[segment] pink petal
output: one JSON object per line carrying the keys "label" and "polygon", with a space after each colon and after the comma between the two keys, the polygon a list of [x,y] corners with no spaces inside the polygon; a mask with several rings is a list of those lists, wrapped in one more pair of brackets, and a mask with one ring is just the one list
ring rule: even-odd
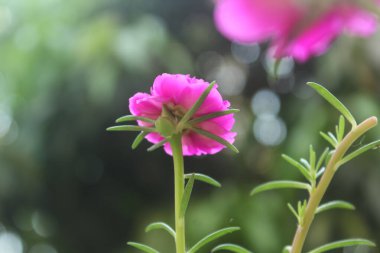
{"label": "pink petal", "polygon": [[129,99],[129,108],[131,113],[136,116],[141,116],[148,117],[154,119],[158,118],[161,113],[162,107],[162,103],[161,103],[156,99],[150,95],[146,93],[136,93],[134,96]]}
{"label": "pink petal", "polygon": [[219,0],[216,4],[214,15],[215,22],[218,29],[223,35],[232,40],[245,43],[260,42],[276,36],[288,30],[300,18],[302,11],[300,7],[295,4],[293,0]]}
{"label": "pink petal", "polygon": [[[310,57],[323,54],[327,51],[333,41],[346,30],[356,35],[363,36],[367,36],[373,33],[376,28],[376,20],[374,16],[368,12],[361,10],[358,6],[337,4],[334,5],[326,12],[296,34],[293,39],[288,38],[291,36],[286,36],[274,41],[272,45],[276,57],[291,56],[301,62],[307,61]],[[307,16],[303,19],[307,20]]]}
{"label": "pink petal", "polygon": [[362,10],[358,8],[353,7],[349,10],[347,10],[346,17],[346,27],[347,31],[354,35],[360,36],[364,37],[372,35],[376,30],[377,24],[377,19],[375,15],[366,11]]}

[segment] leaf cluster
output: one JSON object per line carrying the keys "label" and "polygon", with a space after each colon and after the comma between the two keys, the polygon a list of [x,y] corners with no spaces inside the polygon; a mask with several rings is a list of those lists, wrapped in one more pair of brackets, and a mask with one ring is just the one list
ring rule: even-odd
{"label": "leaf cluster", "polygon": [[[251,192],[251,196],[264,191],[279,189],[283,189],[288,188],[305,190],[309,193],[309,197],[317,189],[320,178],[323,177],[330,160],[339,145],[343,142],[350,131],[346,133],[345,125],[346,121],[350,123],[352,127],[351,131],[357,127],[356,121],[349,110],[331,93],[327,89],[320,85],[315,83],[307,83],[327,101],[341,113],[334,132],[320,132],[322,138],[328,142],[332,146],[332,150],[328,147],[318,156],[312,145],[310,145],[308,159],[302,158],[298,161],[290,156],[283,154],[282,158],[293,167],[305,178],[306,182],[287,180],[281,180],[265,183],[255,187]],[[349,239],[326,244],[311,251],[308,253],[319,253],[338,248],[357,245],[376,246],[373,242],[363,239]],[[378,140],[365,145],[345,155],[335,164],[334,172],[342,165],[369,150],[380,147],[380,140]],[[315,210],[314,215],[330,210],[340,208],[338,209],[355,210],[354,205],[348,202],[340,200],[335,200],[319,205]],[[303,226],[305,219],[305,211],[309,203],[308,200],[298,201],[296,209],[288,202],[288,206],[290,210],[296,218],[299,226]],[[284,248],[283,253],[291,253],[291,245]]]}

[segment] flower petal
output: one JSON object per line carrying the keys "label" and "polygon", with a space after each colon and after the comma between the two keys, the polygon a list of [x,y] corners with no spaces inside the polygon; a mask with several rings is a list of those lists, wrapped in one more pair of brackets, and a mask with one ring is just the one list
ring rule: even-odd
{"label": "flower petal", "polygon": [[214,15],[215,22],[218,29],[223,35],[232,40],[245,43],[260,42],[283,33],[284,30],[288,30],[299,18],[302,12],[300,7],[295,4],[295,1],[291,0],[219,0],[216,4]]}

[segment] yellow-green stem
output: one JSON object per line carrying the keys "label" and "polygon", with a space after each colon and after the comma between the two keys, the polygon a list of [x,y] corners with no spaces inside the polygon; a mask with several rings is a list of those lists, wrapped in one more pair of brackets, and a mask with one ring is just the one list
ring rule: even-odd
{"label": "yellow-green stem", "polygon": [[183,195],[184,189],[184,163],[182,149],[181,135],[179,133],[178,135],[174,135],[171,139],[170,143],[172,151],[173,156],[174,168],[174,173],[175,195],[175,220],[176,242],[176,253],[186,253],[185,234],[185,217],[180,215],[180,211],[181,201]]}
{"label": "yellow-green stem", "polygon": [[310,196],[302,221],[298,225],[293,241],[291,249],[291,253],[301,253],[303,248],[304,243],[310,227],[314,218],[316,210],[320,203],[335,173],[338,168],[338,162],[342,159],[344,155],[354,142],[361,136],[377,124],[377,117],[370,117],[357,126],[351,130],[337,146],[333,155],[327,165],[326,170],[319,182],[317,187],[311,192]]}

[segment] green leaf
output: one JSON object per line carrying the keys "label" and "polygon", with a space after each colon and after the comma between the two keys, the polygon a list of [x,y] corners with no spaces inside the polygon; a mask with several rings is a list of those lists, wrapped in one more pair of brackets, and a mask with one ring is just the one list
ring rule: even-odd
{"label": "green leaf", "polygon": [[229,243],[227,244],[222,244],[217,246],[211,250],[211,252],[215,252],[220,250],[224,250],[233,252],[238,253],[252,253],[252,252],[238,245],[234,244],[229,244]]}
{"label": "green leaf", "polygon": [[365,145],[356,150],[351,153],[347,155],[339,162],[339,166],[340,166],[351,160],[356,157],[367,151],[372,149],[376,149],[380,147],[380,140],[378,140],[371,143]]}
{"label": "green leaf", "polygon": [[324,167],[323,167],[317,172],[316,177],[317,178],[319,178],[322,174],[323,176],[323,172],[324,173],[326,168]]}
{"label": "green leaf", "polygon": [[298,213],[290,203],[287,203],[288,208],[289,208],[292,213],[296,218],[298,222],[299,224],[301,220],[301,219],[300,215]]}
{"label": "green leaf", "polygon": [[225,146],[231,150],[236,153],[239,153],[238,149],[235,146],[224,139],[220,137],[209,132],[199,128],[193,127],[194,128],[190,128],[190,129],[199,134],[207,137],[215,141],[216,141]]}
{"label": "green leaf", "polygon": [[170,226],[163,222],[155,222],[150,224],[146,227],[145,231],[148,232],[153,231],[151,230],[156,230],[160,229],[164,230],[170,234],[175,240],[176,236],[176,233]]}
{"label": "green leaf", "polygon": [[154,124],[155,122],[155,120],[149,118],[138,116],[130,115],[126,115],[121,117],[116,120],[116,123],[119,123],[129,121],[133,121],[138,120]]}
{"label": "green leaf", "polygon": [[335,148],[337,144],[335,137],[333,140],[329,135],[328,135],[323,132],[320,132],[320,135]]}
{"label": "green leaf", "polygon": [[225,235],[236,231],[241,229],[238,227],[226,227],[228,228],[224,228],[210,234],[206,236],[194,245],[187,253],[194,253],[198,251],[201,248],[211,242]]}
{"label": "green leaf", "polygon": [[348,240],[343,240],[334,242],[332,243],[326,244],[322,246],[312,250],[307,253],[320,253],[324,252],[338,248],[348,247],[349,246],[364,245],[374,247],[376,246],[375,243],[365,239],[346,239]]}
{"label": "green leaf", "polygon": [[290,253],[291,251],[291,246],[287,245],[289,246],[285,246],[283,249],[282,253]]}
{"label": "green leaf", "polygon": [[105,130],[110,131],[139,131],[150,132],[154,132],[157,131],[153,128],[149,127],[145,127],[134,125],[122,125],[120,126],[116,126],[110,127]]}
{"label": "green leaf", "polygon": [[229,110],[221,111],[220,111],[204,115],[191,120],[188,123],[192,125],[194,125],[207,120],[210,119],[222,116],[239,112],[241,110],[235,109],[227,109]]}
{"label": "green leaf", "polygon": [[168,143],[168,138],[165,138],[165,139],[153,145],[146,150],[150,152],[155,150],[159,148],[165,144],[167,141]]}
{"label": "green leaf", "polygon": [[136,137],[132,144],[132,149],[136,149],[148,133],[146,132],[142,132],[144,131],[140,132],[140,134],[136,136]]}
{"label": "green leaf", "polygon": [[351,210],[355,210],[355,206],[348,202],[344,201],[336,200],[338,201],[333,201],[325,203],[319,206],[316,210],[316,214],[329,210],[337,208]]}
{"label": "green leaf", "polygon": [[189,179],[189,180],[185,187],[181,200],[180,211],[179,210],[180,216],[180,217],[184,217],[190,198],[193,186],[194,185],[195,175],[192,175]]}
{"label": "green leaf", "polygon": [[215,86],[216,82],[214,81],[210,83],[210,84],[204,91],[198,99],[194,104],[186,113],[182,118],[178,124],[180,126],[184,125],[185,123],[189,121],[192,116],[196,113],[199,108],[203,103],[204,102],[214,86]]}
{"label": "green leaf", "polygon": [[338,141],[341,141],[343,139],[345,131],[345,120],[343,116],[341,115],[339,118],[339,122],[338,129],[337,133]]}
{"label": "green leaf", "polygon": [[140,243],[132,242],[128,242],[127,244],[140,250],[147,253],[158,253],[160,252],[146,245]]}
{"label": "green leaf", "polygon": [[333,106],[343,115],[352,126],[352,127],[356,127],[358,125],[357,124],[354,118],[348,109],[331,93],[325,88],[322,86],[316,83],[310,82],[306,83],[316,91]]}
{"label": "green leaf", "polygon": [[310,170],[315,171],[316,161],[316,152],[314,150],[312,145],[310,145],[309,148],[309,156],[310,166]]}
{"label": "green leaf", "polygon": [[316,170],[319,170],[322,166],[326,158],[329,151],[329,148],[327,147],[322,154],[318,160],[316,167]]}
{"label": "green leaf", "polygon": [[282,154],[282,158],[286,160],[288,163],[292,165],[296,168],[303,174],[306,179],[311,180],[311,178],[309,170],[301,164],[289,156]]}
{"label": "green leaf", "polygon": [[282,181],[274,181],[262,184],[254,188],[250,193],[251,196],[260,192],[276,189],[289,188],[300,189],[304,189],[309,191],[310,193],[311,189],[310,185],[305,183],[294,181],[280,180]]}
{"label": "green leaf", "polygon": [[185,174],[185,179],[190,179],[193,175],[196,181],[197,180],[198,180],[216,187],[221,187],[221,185],[218,181],[214,179],[209,176],[202,174],[198,173],[195,173],[191,174]]}

